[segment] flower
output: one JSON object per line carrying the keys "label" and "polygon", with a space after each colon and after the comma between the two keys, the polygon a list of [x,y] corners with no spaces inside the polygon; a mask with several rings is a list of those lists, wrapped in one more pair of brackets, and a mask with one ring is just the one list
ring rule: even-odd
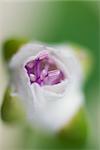
{"label": "flower", "polygon": [[80,109],[83,105],[84,100],[84,96],[82,90],[81,91],[83,77],[82,68],[79,61],[76,56],[73,49],[69,46],[65,48],[57,46],[52,47],[48,47],[48,46],[44,44],[34,43],[29,43],[20,48],[19,50],[12,58],[9,65],[11,72],[11,79],[12,95],[17,95],[22,101],[24,108],[26,112],[28,121],[36,127],[42,129],[55,132],[59,131],[64,126],[68,124]]}

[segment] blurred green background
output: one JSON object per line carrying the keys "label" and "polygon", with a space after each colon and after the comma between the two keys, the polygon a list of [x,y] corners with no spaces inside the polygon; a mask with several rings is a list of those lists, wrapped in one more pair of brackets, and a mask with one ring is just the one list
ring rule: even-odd
{"label": "blurred green background", "polygon": [[[99,126],[99,116],[100,112],[98,107],[100,103],[99,100],[99,26],[100,28],[99,21],[99,1],[50,1],[52,2],[46,1],[41,1],[43,2],[37,1],[39,2],[18,2],[20,3],[15,2],[1,3],[4,8],[2,11],[3,15],[2,20],[2,32],[5,32],[0,36],[4,36],[0,38],[4,41],[8,38],[15,37],[25,37],[31,40],[40,41],[42,41],[48,43],[54,43],[52,44],[59,43],[68,42],[77,44],[81,46],[86,47],[91,54],[93,58],[93,64],[91,74],[86,82],[84,88],[86,99],[86,105],[89,115],[91,124],[92,132],[88,143],[87,148],[96,148],[98,147],[99,135],[98,133],[100,129]],[[30,140],[31,142],[28,144],[32,144],[32,141]],[[12,9],[12,14],[11,12]],[[32,136],[31,139],[33,138]]]}

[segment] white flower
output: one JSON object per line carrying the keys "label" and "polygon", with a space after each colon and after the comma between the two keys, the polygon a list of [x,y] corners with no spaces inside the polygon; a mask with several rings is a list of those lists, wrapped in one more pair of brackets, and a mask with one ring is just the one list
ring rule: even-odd
{"label": "white flower", "polygon": [[13,93],[17,94],[21,99],[27,115],[27,119],[36,127],[55,132],[61,129],[65,124],[67,125],[72,119],[83,105],[83,98],[84,100],[83,94],[81,90],[82,80],[82,72],[81,68],[80,63],[76,57],[73,49],[69,47],[63,48],[60,47],[54,48],[49,47],[44,44],[40,44],[30,43],[25,45],[13,56],[13,57],[10,63],[11,75],[11,83],[13,91]]}

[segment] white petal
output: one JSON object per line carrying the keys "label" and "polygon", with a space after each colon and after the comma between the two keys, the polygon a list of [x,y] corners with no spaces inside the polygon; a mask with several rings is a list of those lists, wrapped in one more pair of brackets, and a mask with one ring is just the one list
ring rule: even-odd
{"label": "white petal", "polygon": [[29,43],[30,44],[25,44],[25,45],[21,47],[17,53],[17,54],[14,55],[10,63],[10,68],[18,67],[19,66],[24,64],[26,60],[30,58],[30,57],[34,57],[33,58],[41,51],[45,49],[45,46],[41,44]]}
{"label": "white petal", "polygon": [[60,53],[56,52],[57,57],[63,62],[61,63],[64,63],[66,67],[70,74],[70,77],[74,80],[72,81],[76,84],[82,84],[83,77],[83,73],[81,65],[78,59],[77,58],[76,53],[75,55],[75,51],[70,45],[64,44],[60,44],[62,45],[58,45],[54,46],[56,51],[60,51],[58,52]]}
{"label": "white petal", "polygon": [[[55,96],[50,93],[49,95],[49,93],[45,95],[45,92],[42,91],[37,88],[37,91],[36,89],[35,93],[37,97],[36,101],[41,102],[39,103],[41,104],[37,105],[41,107],[36,107],[33,114],[31,114],[31,118],[32,124],[33,124],[37,127],[41,128],[45,130],[46,128],[49,131],[57,132],[59,130],[65,125],[67,125],[69,123],[79,110],[83,104],[83,94],[79,91],[72,88],[71,88],[69,93],[67,93],[63,96],[59,98],[59,95],[55,101]],[[41,106],[39,105],[42,104]],[[45,96],[45,100],[44,98]]]}

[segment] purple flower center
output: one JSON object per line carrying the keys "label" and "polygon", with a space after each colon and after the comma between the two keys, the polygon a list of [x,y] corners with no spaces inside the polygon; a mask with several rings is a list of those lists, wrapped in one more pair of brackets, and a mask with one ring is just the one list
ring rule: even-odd
{"label": "purple flower center", "polygon": [[30,61],[26,63],[25,68],[29,77],[31,85],[33,83],[37,83],[41,86],[46,85],[52,85],[57,84],[63,82],[61,81],[65,79],[65,77],[63,71],[57,67],[59,66],[56,65],[56,63],[52,57],[47,51],[44,51],[40,53],[39,54],[35,59]]}

